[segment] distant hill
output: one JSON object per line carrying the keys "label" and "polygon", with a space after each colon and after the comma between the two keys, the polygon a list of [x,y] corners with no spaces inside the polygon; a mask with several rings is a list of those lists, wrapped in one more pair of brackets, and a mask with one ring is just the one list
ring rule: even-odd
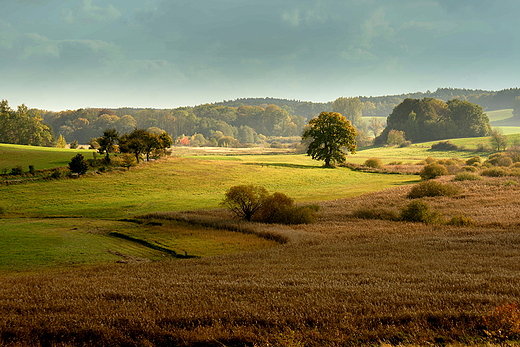
{"label": "distant hill", "polygon": [[[479,105],[486,111],[490,111],[514,108],[514,101],[516,97],[520,96],[520,88],[514,88],[497,91],[493,91],[474,89],[444,88],[439,88],[433,92],[429,91],[423,92],[416,92],[396,95],[374,96],[359,96],[359,98],[365,105],[363,112],[363,116],[387,116],[392,112],[393,108],[407,98],[421,99],[426,97],[439,99],[445,101],[457,98],[457,99],[466,100]],[[316,103],[308,101],[294,100],[271,98],[240,98],[233,100],[227,100],[215,103],[217,105],[236,107],[247,105],[254,106],[259,106],[273,104],[286,109],[292,114],[303,116],[308,119],[313,117],[323,111],[331,111],[332,107],[332,101],[325,103]]]}

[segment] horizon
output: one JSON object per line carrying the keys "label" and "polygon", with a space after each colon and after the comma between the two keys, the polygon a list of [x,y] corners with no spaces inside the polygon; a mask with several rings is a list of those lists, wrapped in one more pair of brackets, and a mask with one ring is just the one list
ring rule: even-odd
{"label": "horizon", "polygon": [[432,0],[308,1],[303,3],[293,0],[258,3],[252,0],[179,0],[174,3],[164,0],[151,0],[144,3],[134,0],[70,0],[66,2],[58,0],[0,0],[3,10],[0,14],[0,97],[12,104],[54,111],[83,108],[172,108],[253,97],[265,97],[316,102],[329,102],[341,97],[397,95],[420,91],[434,90],[440,86],[497,91],[517,87],[520,74],[517,57],[520,53],[520,38],[515,34],[519,28],[520,3],[513,0],[498,0],[492,3],[482,0]]}

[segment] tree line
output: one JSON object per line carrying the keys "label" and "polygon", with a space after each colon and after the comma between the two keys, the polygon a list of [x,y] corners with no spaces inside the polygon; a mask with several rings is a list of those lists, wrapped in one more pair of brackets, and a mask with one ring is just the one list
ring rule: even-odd
{"label": "tree line", "polygon": [[99,137],[103,130],[113,128],[122,133],[130,133],[134,128],[147,129],[154,131],[165,131],[174,138],[187,144],[200,145],[218,145],[218,141],[224,137],[235,140],[241,143],[262,143],[269,136],[299,136],[306,121],[305,117],[292,115],[286,110],[275,105],[250,106],[232,107],[217,105],[206,104],[193,107],[184,107],[173,109],[134,109],[130,108],[108,109],[87,109],[69,110],[58,112],[44,112],[44,120],[53,130],[55,134],[62,134],[68,142],[75,140],[85,144],[92,138]]}

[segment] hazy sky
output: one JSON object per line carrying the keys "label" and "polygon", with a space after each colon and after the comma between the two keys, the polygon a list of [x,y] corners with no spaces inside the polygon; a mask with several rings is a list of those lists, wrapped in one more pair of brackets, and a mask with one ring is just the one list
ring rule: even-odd
{"label": "hazy sky", "polygon": [[516,0],[228,0],[0,0],[0,99],[7,99],[12,107],[24,103],[29,107],[57,110],[91,107],[144,107],[167,108],[248,97],[274,97],[314,101],[331,101],[341,96],[382,95],[431,90],[441,87],[456,87],[495,90],[520,86],[520,1]]}

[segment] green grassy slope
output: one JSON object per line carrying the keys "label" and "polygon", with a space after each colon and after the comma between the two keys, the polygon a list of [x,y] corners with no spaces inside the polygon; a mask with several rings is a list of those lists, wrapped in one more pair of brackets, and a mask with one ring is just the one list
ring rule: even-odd
{"label": "green grassy slope", "polygon": [[9,171],[14,167],[20,165],[24,171],[28,171],[29,165],[33,165],[36,170],[67,166],[70,161],[76,154],[81,153],[88,159],[93,157],[94,150],[85,150],[77,149],[73,150],[69,149],[32,146],[27,146],[7,144],[0,144],[0,173],[3,173],[5,169]]}
{"label": "green grassy slope", "polygon": [[270,192],[279,191],[288,194],[299,202],[325,200],[357,195],[367,192],[416,181],[417,177],[354,172],[346,168],[322,169],[321,164],[304,155],[272,155],[268,156],[256,156],[177,158],[146,163],[127,171],[114,171],[103,174],[91,174],[78,179],[67,179],[0,186],[0,206],[5,212],[0,218],[0,265],[0,271],[23,271],[65,267],[139,258],[156,260],[163,258],[165,254],[128,241],[112,237],[108,233],[115,231],[147,242],[159,244],[182,254],[185,250],[190,255],[204,256],[256,250],[274,244],[254,236],[222,231],[187,231],[179,226],[159,227],[137,226],[115,221],[157,211],[173,211],[218,208],[226,190],[233,185],[246,184],[264,185]]}

